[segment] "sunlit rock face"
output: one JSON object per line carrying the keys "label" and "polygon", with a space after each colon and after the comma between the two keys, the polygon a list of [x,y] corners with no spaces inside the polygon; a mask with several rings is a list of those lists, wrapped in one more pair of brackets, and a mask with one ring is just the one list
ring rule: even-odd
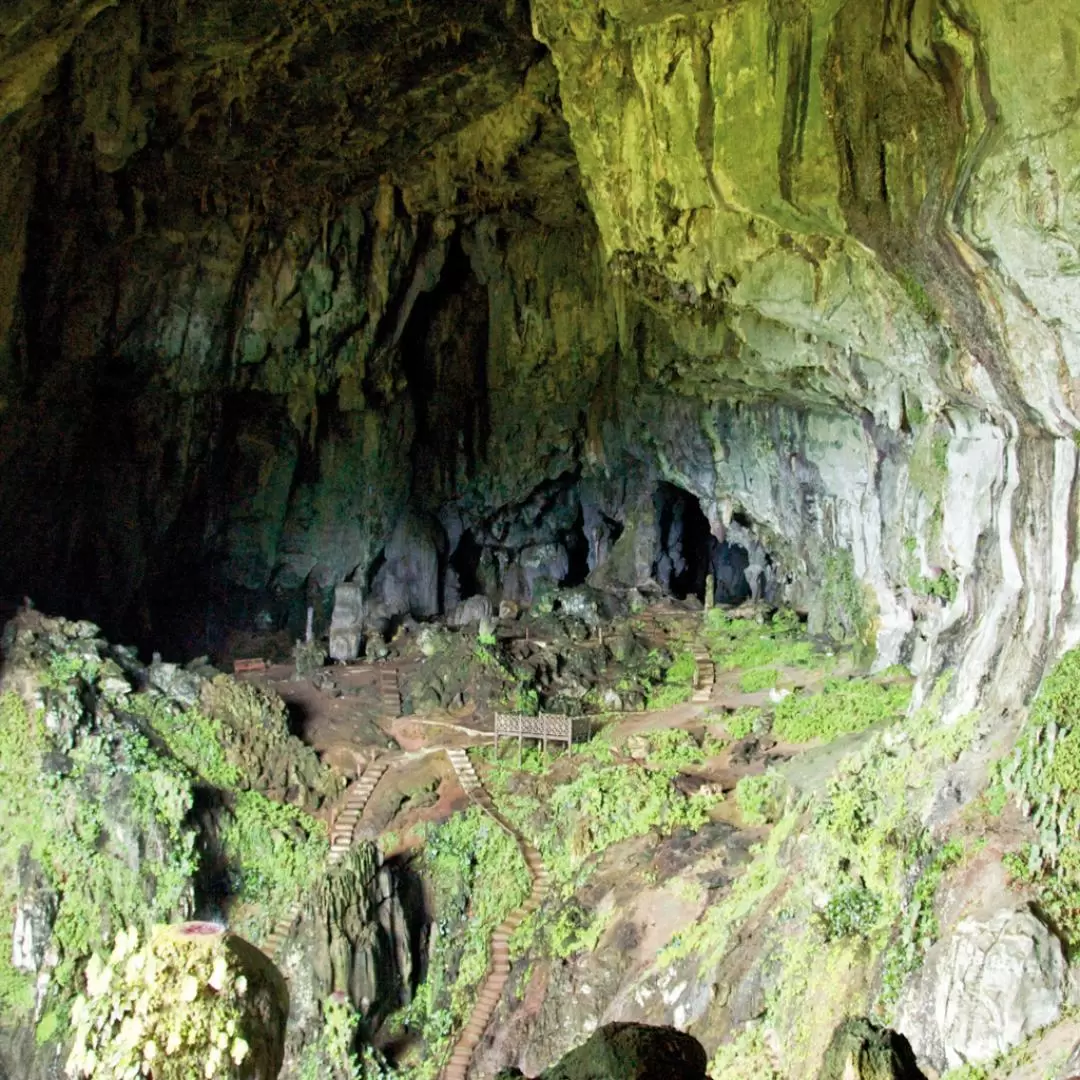
{"label": "sunlit rock face", "polygon": [[[538,581],[695,581],[665,523],[664,484],[695,498],[717,548],[733,534],[767,552],[771,595],[804,607],[817,630],[862,640],[885,663],[903,659],[929,678],[947,662],[960,666],[951,695],[958,711],[989,691],[1011,705],[1070,634],[1073,612],[1074,376],[1080,368],[1078,15],[1067,3],[742,3],[468,4],[182,5],[147,3],[23,4],[0,17],[3,250],[0,254],[0,489],[5,602],[24,594],[196,652],[213,646],[225,626],[261,618],[298,628],[310,601],[327,621],[332,587],[355,579],[374,603],[422,616],[473,595],[528,600]],[[398,541],[412,537],[421,551],[408,566]]]}

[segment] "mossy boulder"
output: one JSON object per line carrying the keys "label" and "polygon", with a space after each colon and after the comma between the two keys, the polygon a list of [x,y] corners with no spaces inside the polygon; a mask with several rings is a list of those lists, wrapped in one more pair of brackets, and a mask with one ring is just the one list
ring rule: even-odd
{"label": "mossy boulder", "polygon": [[156,926],[141,947],[135,930],[120,933],[108,958],[96,955],[86,969],[86,992],[77,999],[72,1012],[76,1038],[66,1067],[69,1077],[152,1075],[160,1080],[178,1080],[196,1075],[241,1080],[274,1080],[281,1070],[289,997],[283,978],[270,960],[254,946],[211,922]]}
{"label": "mossy boulder", "polygon": [[918,1068],[914,1054],[906,1039],[894,1031],[877,1027],[866,1019],[847,1019],[836,1029],[825,1055],[817,1080],[925,1080],[924,1074]]}
{"label": "mossy boulder", "polygon": [[[634,1023],[611,1023],[597,1030],[586,1043],[569,1053],[556,1065],[544,1072],[538,1080],[675,1080],[706,1080],[707,1057],[701,1044],[687,1034],[668,1027],[655,1027]],[[523,1075],[514,1069],[499,1073],[497,1080],[512,1080]]]}

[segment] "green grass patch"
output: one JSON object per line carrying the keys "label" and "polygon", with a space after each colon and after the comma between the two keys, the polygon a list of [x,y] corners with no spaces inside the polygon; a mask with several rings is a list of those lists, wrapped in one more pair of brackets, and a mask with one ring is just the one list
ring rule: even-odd
{"label": "green grass patch", "polygon": [[744,673],[740,679],[740,689],[745,693],[753,693],[775,688],[778,681],[779,673],[775,668],[767,667],[765,668],[753,669]]}
{"label": "green grass patch", "polygon": [[828,680],[820,693],[812,695],[791,694],[778,703],[774,711],[773,731],[777,738],[790,742],[828,741],[841,735],[862,731],[879,722],[893,722],[901,720],[910,702],[911,687],[903,684],[883,685],[870,679]]}
{"label": "green grass patch", "polygon": [[832,661],[831,657],[814,649],[797,615],[789,611],[778,612],[768,621],[730,618],[723,609],[713,609],[706,613],[705,634],[711,656],[719,670],[745,669],[749,675],[752,669],[787,667],[809,668],[818,666],[827,667]]}

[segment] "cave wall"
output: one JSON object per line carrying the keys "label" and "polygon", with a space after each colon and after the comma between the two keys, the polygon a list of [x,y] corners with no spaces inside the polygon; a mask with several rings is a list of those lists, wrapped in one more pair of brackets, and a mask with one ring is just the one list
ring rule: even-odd
{"label": "cave wall", "polygon": [[993,683],[1005,706],[1021,699],[1047,656],[1074,636],[1075,396],[1080,365],[1078,54],[1080,18],[1063,3],[834,0],[714,6],[692,3],[478,5],[448,23],[420,2],[404,20],[380,3],[287,10],[287,34],[221,0],[186,6],[135,0],[8,14],[0,57],[3,249],[0,253],[1,593],[9,607],[24,594],[150,641],[175,622],[177,645],[195,650],[210,630],[271,604],[279,620],[350,574],[369,585],[403,516],[431,521],[445,563],[464,535],[487,552],[497,593],[511,567],[562,565],[558,547],[581,532],[594,579],[634,583],[659,542],[647,502],[662,481],[695,495],[718,541],[747,528],[774,559],[776,597],[808,610],[814,628],[861,639],[885,663],[903,659],[928,675],[957,662],[956,708],[967,707]]}

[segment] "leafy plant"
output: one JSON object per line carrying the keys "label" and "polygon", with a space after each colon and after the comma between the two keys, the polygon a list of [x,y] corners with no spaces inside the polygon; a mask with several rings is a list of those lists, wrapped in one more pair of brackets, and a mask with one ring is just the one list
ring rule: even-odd
{"label": "leafy plant", "polygon": [[172,936],[165,927],[157,929],[140,949],[137,930],[119,932],[113,952],[105,959],[95,953],[86,969],[86,991],[76,999],[71,1015],[76,1037],[65,1069],[70,1076],[128,1078],[151,1075],[157,1080],[187,1080],[196,1074],[209,1078],[236,1077],[262,1034],[249,1008],[248,979],[233,954],[219,938],[210,945],[203,939],[191,942]]}
{"label": "leafy plant", "polygon": [[782,812],[787,793],[787,785],[782,776],[773,769],[761,775],[743,777],[738,781],[735,791],[736,801],[744,821],[751,826],[763,825],[778,820]]}
{"label": "leafy plant", "polygon": [[862,731],[879,722],[896,721],[902,718],[910,701],[911,687],[901,684],[884,685],[869,679],[828,680],[821,693],[813,695],[791,694],[776,705],[772,730],[778,738],[791,742],[827,741],[840,735]]}
{"label": "leafy plant", "polygon": [[868,937],[881,916],[882,906],[880,896],[860,885],[849,884],[842,887],[832,894],[821,914],[821,920],[827,941],[850,936]]}
{"label": "leafy plant", "polygon": [[258,906],[252,913],[244,916],[236,925],[258,936],[289,911],[295,902],[308,891],[325,868],[329,848],[326,827],[295,807],[275,802],[257,792],[249,791],[237,794],[229,820],[221,831],[221,844],[236,879],[235,890],[240,899]]}
{"label": "leafy plant", "polygon": [[779,673],[775,668],[770,667],[748,670],[740,677],[740,689],[745,693],[753,693],[774,688],[777,684]]}

